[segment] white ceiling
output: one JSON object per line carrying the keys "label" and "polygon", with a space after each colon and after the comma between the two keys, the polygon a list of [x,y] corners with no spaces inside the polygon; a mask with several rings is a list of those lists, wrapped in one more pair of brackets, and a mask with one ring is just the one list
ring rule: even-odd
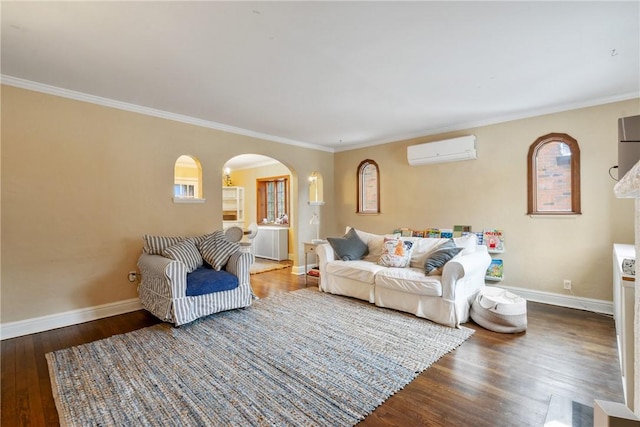
{"label": "white ceiling", "polygon": [[115,106],[139,107],[139,111],[165,112],[171,117],[192,119],[201,124],[283,142],[336,151],[636,97],[640,95],[640,1],[617,2],[323,2],[1,2],[1,70],[3,83],[69,94],[84,94],[87,100],[116,101]]}

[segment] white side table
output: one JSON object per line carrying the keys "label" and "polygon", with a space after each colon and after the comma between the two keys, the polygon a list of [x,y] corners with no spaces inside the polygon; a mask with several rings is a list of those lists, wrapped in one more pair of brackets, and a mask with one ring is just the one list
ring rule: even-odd
{"label": "white side table", "polygon": [[[305,269],[305,286],[307,285],[308,281],[309,274],[307,273],[309,272],[308,267],[308,256],[309,254],[313,254],[315,259],[317,260],[316,249],[319,243],[305,242],[304,243],[304,247]],[[311,276],[318,280],[319,280],[319,278],[315,276]]]}

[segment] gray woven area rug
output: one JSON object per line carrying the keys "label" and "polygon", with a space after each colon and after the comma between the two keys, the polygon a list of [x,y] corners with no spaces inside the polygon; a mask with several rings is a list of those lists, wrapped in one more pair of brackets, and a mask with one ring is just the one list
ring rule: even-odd
{"label": "gray woven area rug", "polygon": [[390,396],[408,384],[422,371],[470,337],[473,329],[444,327],[423,319],[309,288],[256,301],[250,308],[219,313],[178,328],[162,324],[87,344],[46,354],[61,425],[86,426],[286,426],[350,426],[363,419]]}

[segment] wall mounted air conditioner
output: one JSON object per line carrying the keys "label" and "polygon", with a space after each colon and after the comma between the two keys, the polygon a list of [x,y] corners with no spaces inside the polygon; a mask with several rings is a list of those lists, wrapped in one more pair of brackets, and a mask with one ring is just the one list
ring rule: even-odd
{"label": "wall mounted air conditioner", "polygon": [[408,163],[412,166],[440,163],[477,159],[476,146],[476,139],[475,134],[461,137],[415,145],[407,147],[407,153]]}

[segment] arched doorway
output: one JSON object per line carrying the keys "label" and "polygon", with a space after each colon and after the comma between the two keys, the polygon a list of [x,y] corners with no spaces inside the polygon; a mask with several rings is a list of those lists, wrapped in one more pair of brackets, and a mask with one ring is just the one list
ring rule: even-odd
{"label": "arched doorway", "polygon": [[[223,216],[223,228],[236,224],[247,230],[254,222],[258,227],[258,234],[254,240],[252,248],[256,257],[277,260],[293,259],[296,247],[295,240],[297,233],[295,222],[298,200],[294,172],[278,160],[267,156],[255,154],[243,154],[229,159],[225,164],[222,172]],[[242,215],[235,218],[231,218],[232,198],[234,194],[243,200],[236,200]]]}

